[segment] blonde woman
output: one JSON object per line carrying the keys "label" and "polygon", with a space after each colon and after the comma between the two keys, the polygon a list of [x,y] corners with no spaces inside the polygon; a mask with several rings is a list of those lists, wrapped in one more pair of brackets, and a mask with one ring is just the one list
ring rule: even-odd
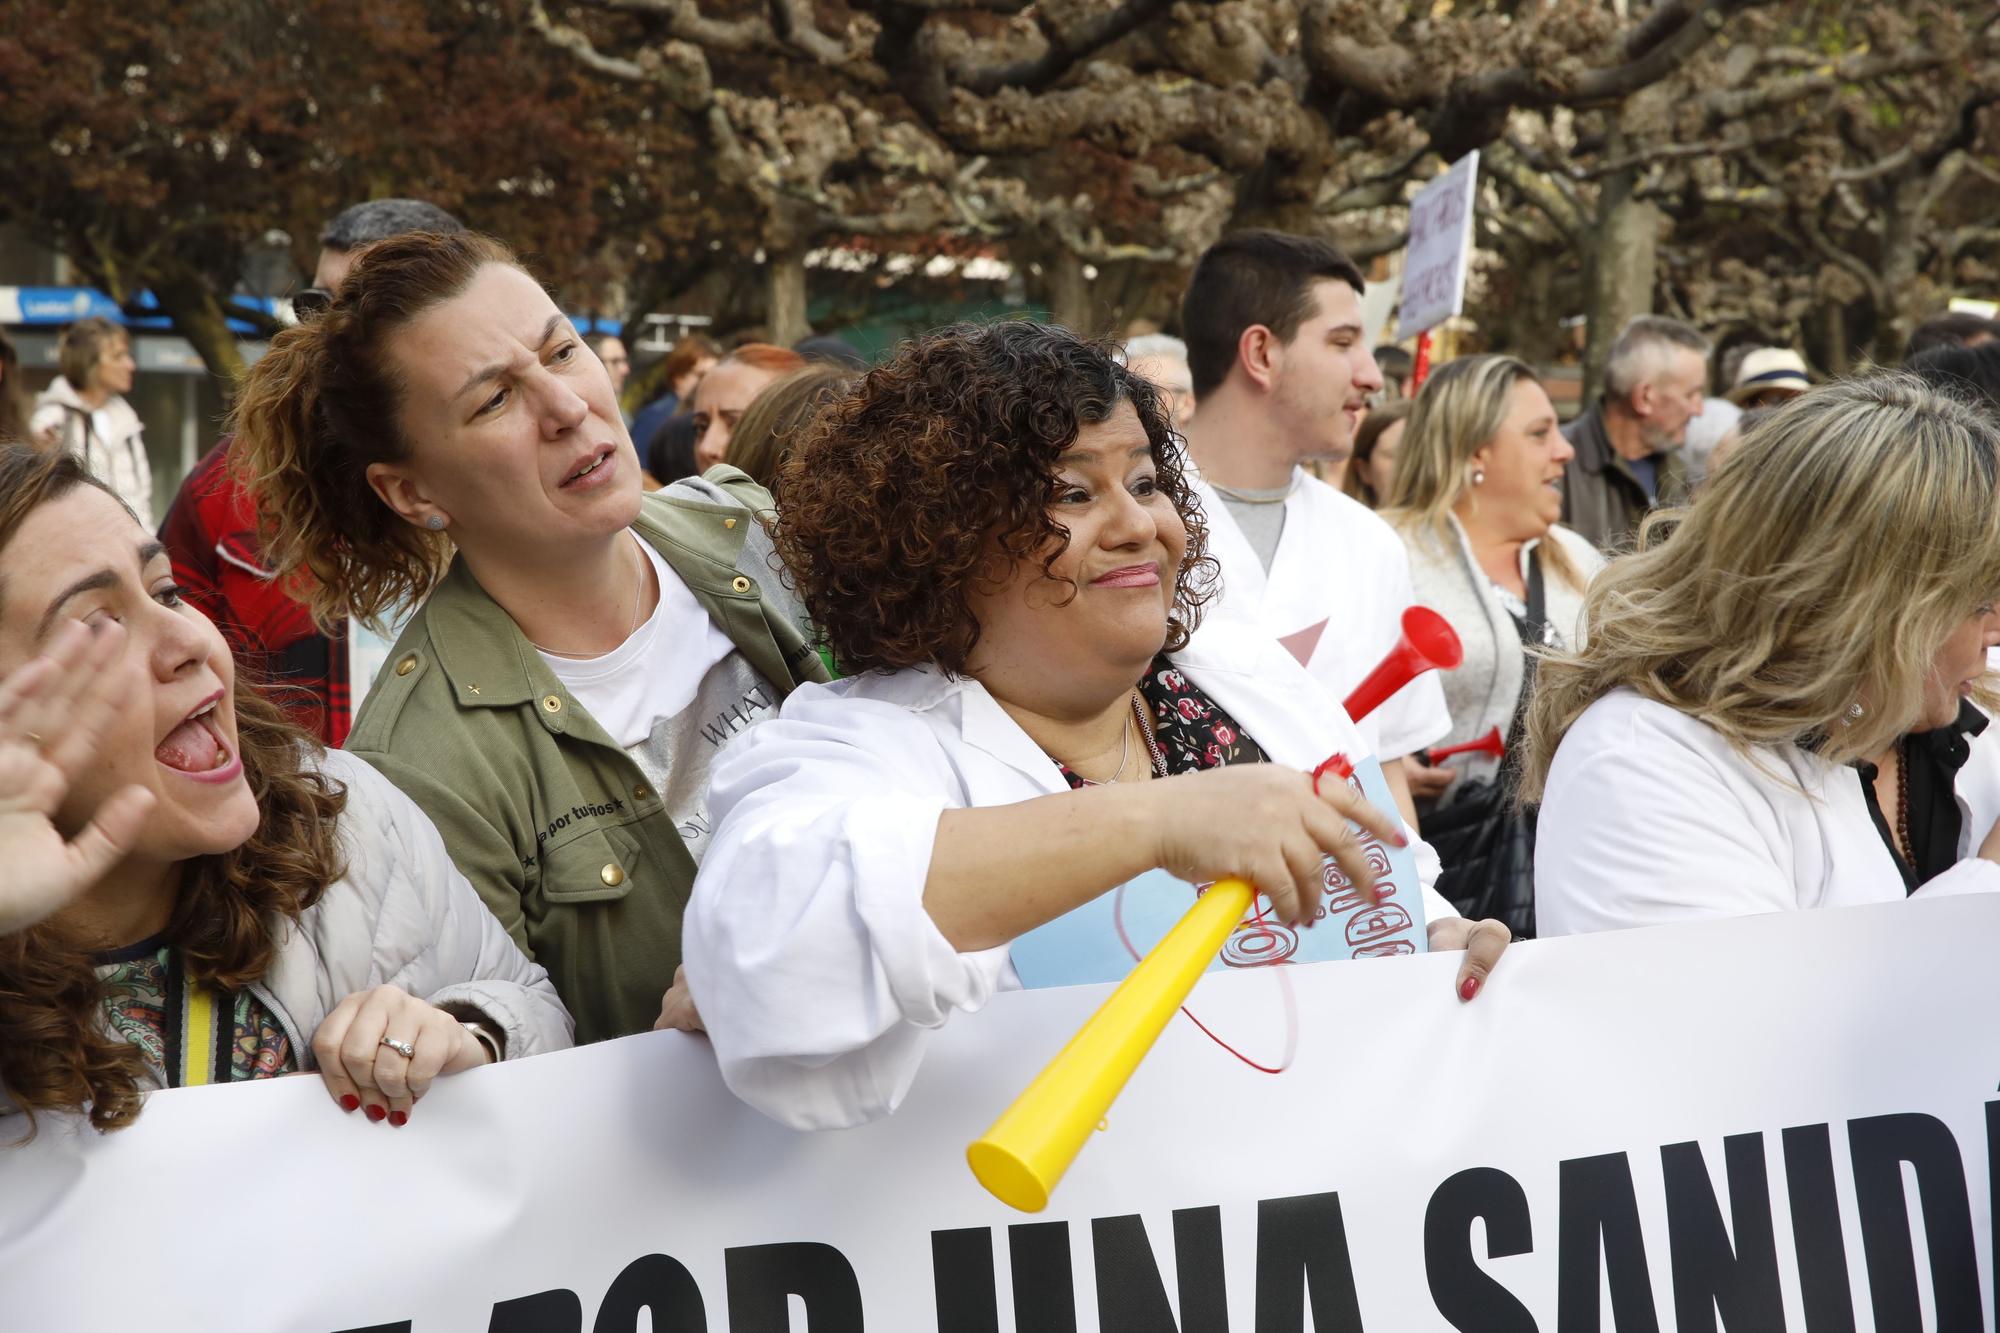
{"label": "blonde woman", "polygon": [[[1509,356],[1479,356],[1450,361],[1429,378],[1414,402],[1384,515],[1407,545],[1416,597],[1451,621],[1465,647],[1465,662],[1442,677],[1452,727],[1437,749],[1476,740],[1497,729],[1511,751],[1518,743],[1517,718],[1534,680],[1530,646],[1575,646],[1584,590],[1604,562],[1587,539],[1558,525],[1564,468],[1574,452],[1562,435],[1550,399],[1530,366]],[[1425,801],[1422,825],[1449,848],[1439,889],[1462,907],[1502,918],[1519,937],[1533,933],[1532,866],[1533,815],[1514,811],[1510,775],[1503,779],[1500,758],[1472,751],[1435,767],[1410,759],[1412,792]],[[1501,822],[1520,820],[1513,867],[1475,843],[1507,832]]]}
{"label": "blonde woman", "polygon": [[39,397],[29,423],[29,438],[44,449],[55,449],[79,458],[90,475],[107,485],[147,526],[153,525],[152,474],[140,418],[124,396],[133,389],[136,365],[127,330],[107,318],[88,316],[64,330],[58,345],[60,375]]}
{"label": "blonde woman", "polygon": [[1982,690],[1986,649],[2000,643],[2000,434],[1984,417],[1903,374],[1840,382],[1805,393],[1754,429],[1687,510],[1650,518],[1639,551],[1608,566],[1585,599],[1587,643],[1543,661],[1531,710],[1523,796],[1542,800],[1536,877],[1541,933],[1560,934],[1732,915],[1891,901],[1906,895],[2000,889],[2000,829],[1994,828],[1996,771],[1991,744],[1965,741],[1987,722],[1968,702]]}

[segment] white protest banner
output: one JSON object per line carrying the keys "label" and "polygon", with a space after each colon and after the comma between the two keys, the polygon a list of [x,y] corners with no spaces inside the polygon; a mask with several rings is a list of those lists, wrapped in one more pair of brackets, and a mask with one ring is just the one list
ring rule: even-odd
{"label": "white protest banner", "polygon": [[1479,155],[1475,149],[1423,187],[1410,203],[1409,240],[1405,255],[1396,339],[1402,341],[1427,331],[1463,311],[1466,276],[1471,253]]}
{"label": "white protest banner", "polygon": [[[1012,1213],[975,1186],[961,1153],[1105,994],[1104,986],[1008,994],[939,1033],[909,1101],[893,1119],[846,1133],[794,1134],[734,1102],[695,1037],[657,1033],[441,1080],[403,1130],[341,1114],[311,1077],[160,1094],[132,1129],[104,1138],[50,1124],[36,1143],[0,1157],[0,1326],[25,1330],[380,1330],[384,1333],[784,1333],[976,1333],[1516,1330],[1976,1330],[1990,1317],[2000,1036],[1992,961],[2000,898],[1980,897],[1766,917],[1516,946],[1477,1002],[1458,1003],[1448,954],[1290,968],[1302,1028],[1296,1065],[1276,1078],[1251,1071],[1177,1019],[1040,1217]],[[1204,977],[1191,1003],[1217,1033],[1269,1057],[1284,1041],[1278,977],[1241,971]]]}

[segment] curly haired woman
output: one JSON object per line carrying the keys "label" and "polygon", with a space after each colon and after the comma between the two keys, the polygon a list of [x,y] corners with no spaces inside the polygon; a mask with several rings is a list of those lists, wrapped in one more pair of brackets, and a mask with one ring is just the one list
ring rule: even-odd
{"label": "curly haired woman", "polygon": [[317,1068],[341,1108],[401,1127],[436,1076],[570,1044],[570,1024],[543,970],[518,953],[450,862],[431,822],[366,764],[319,747],[238,677],[220,632],[179,596],[164,548],[77,458],[0,445],[0,825],[9,885],[0,934],[0,1137],[40,1112],[83,1112],[104,1131],[131,1123],[148,1088],[251,1080]]}
{"label": "curly haired woman", "polygon": [[[1360,734],[1283,649],[1260,632],[1219,623],[1189,642],[1213,578],[1204,529],[1160,395],[1101,349],[1062,330],[1015,322],[946,330],[913,343],[819,415],[782,469],[776,543],[833,654],[854,676],[833,686],[807,686],[719,761],[709,793],[718,828],[686,919],[687,972],[729,1086],[771,1116],[805,1128],[849,1124],[892,1111],[915,1078],[926,1031],[1021,981],[1010,955],[1026,937],[1155,868],[1194,883],[1244,875],[1294,928],[1315,920],[1331,860],[1363,887],[1374,881],[1351,821],[1387,843],[1407,844],[1408,829],[1335,782],[1316,788],[1306,771],[1335,751],[1366,757]],[[1457,983],[1469,999],[1507,942],[1504,926],[1464,921],[1424,888],[1433,947],[1473,946]],[[1420,879],[1435,878],[1436,860],[1419,847]]]}

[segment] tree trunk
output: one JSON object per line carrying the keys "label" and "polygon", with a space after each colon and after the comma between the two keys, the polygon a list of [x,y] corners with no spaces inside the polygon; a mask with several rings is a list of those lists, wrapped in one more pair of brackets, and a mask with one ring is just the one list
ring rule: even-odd
{"label": "tree trunk", "polygon": [[1844,303],[1826,299],[1821,301],[1810,319],[1821,326],[1821,345],[1825,353],[1819,367],[1828,375],[1838,377],[1848,374],[1854,365],[1849,324],[1850,312]]}
{"label": "tree trunk", "polygon": [[1632,167],[1606,178],[1600,195],[1596,233],[1588,282],[1587,339],[1582,390],[1584,404],[1593,402],[1602,389],[1604,362],[1619,332],[1632,317],[1652,312],[1656,272],[1657,244],[1663,217],[1654,207],[1631,197],[1639,172]]}
{"label": "tree trunk", "polygon": [[1487,344],[1495,351],[1505,351],[1540,369],[1556,363],[1562,343],[1561,317],[1565,312],[1559,308],[1556,296],[1559,264],[1563,256],[1523,245],[1507,256],[1514,287],[1508,309],[1482,318],[1482,328],[1494,335]]}
{"label": "tree trunk", "polygon": [[1052,322],[1086,336],[1094,336],[1106,331],[1096,326],[1103,322],[1094,311],[1092,283],[1084,276],[1083,259],[1058,245],[1044,252],[1041,256],[1043,299]]}
{"label": "tree trunk", "polygon": [[231,400],[246,369],[236,334],[230,330],[224,304],[207,282],[191,270],[176,268],[159,276],[152,286],[153,295],[179,335],[188,341],[219,384],[226,398]]}
{"label": "tree trunk", "polygon": [[1908,339],[1918,323],[1932,312],[1935,295],[1921,278],[1921,245],[1918,228],[1929,221],[1921,215],[1925,191],[1922,179],[1900,183],[1883,218],[1880,269],[1880,291],[1886,299],[1880,302],[1872,349],[1876,360],[1888,366],[1900,363]]}
{"label": "tree trunk", "polygon": [[769,340],[782,347],[791,347],[811,333],[807,317],[807,277],[804,253],[800,251],[768,251],[766,268],[766,323]]}

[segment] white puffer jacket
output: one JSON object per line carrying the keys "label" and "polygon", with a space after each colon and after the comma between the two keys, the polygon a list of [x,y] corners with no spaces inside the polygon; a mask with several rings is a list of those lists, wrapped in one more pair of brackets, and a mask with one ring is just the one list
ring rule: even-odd
{"label": "white puffer jacket", "polygon": [[[414,803],[372,767],[343,751],[329,751],[322,770],[347,791],[339,829],[340,851],[347,872],[285,932],[270,970],[252,989],[283,1023],[302,1069],[317,1069],[310,1038],[330,1011],[347,995],[387,983],[461,1014],[474,1009],[504,1034],[508,1060],[572,1046],[572,1023],[544,969],[523,955],[449,858],[436,828]],[[14,1110],[0,1089],[0,1117]]]}
{"label": "white puffer jacket", "polygon": [[111,488],[149,531],[155,526],[152,473],[140,417],[124,397],[114,394],[94,413],[66,378],[59,377],[38,397],[29,425],[31,439],[51,430],[56,433],[58,448],[79,458],[91,475]]}

